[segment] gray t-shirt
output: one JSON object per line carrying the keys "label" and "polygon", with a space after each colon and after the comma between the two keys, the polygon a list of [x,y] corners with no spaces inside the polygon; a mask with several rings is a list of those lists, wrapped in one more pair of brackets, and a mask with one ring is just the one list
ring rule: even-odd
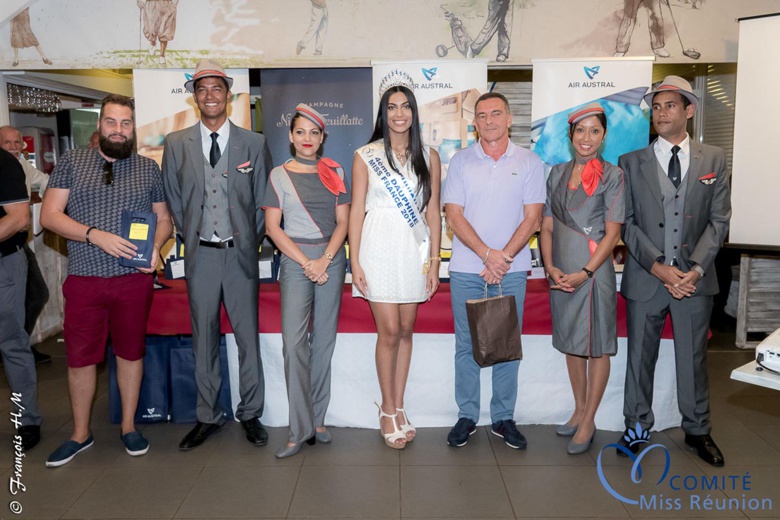
{"label": "gray t-shirt", "polygon": [[[107,161],[100,155],[97,149],[76,149],[63,154],[51,175],[48,188],[69,189],[66,211],[69,217],[82,224],[115,234],[121,234],[121,210],[151,212],[153,203],[165,202],[161,173],[157,164],[152,160],[133,153],[128,158],[115,161],[113,165],[113,185],[104,184],[104,165]],[[80,276],[114,277],[138,272],[135,268],[120,266],[117,259],[98,248],[83,242],[68,240],[68,274]]]}
{"label": "gray t-shirt", "polygon": [[294,240],[302,240],[308,243],[325,241],[330,238],[336,226],[336,206],[351,203],[351,190],[344,175],[343,169],[339,168],[338,172],[345,184],[347,193],[341,193],[337,196],[331,193],[322,183],[317,173],[298,173],[290,171],[283,165],[273,169],[270,174],[262,206],[281,209],[283,213],[284,228],[287,235]]}

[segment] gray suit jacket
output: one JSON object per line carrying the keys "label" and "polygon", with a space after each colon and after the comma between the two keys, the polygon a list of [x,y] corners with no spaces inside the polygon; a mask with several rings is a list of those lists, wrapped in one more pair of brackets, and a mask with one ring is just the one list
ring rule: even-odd
{"label": "gray suit jacket", "polygon": [[[698,282],[696,295],[711,296],[718,293],[718,285],[713,266],[715,258],[727,235],[731,213],[729,179],[724,152],[719,148],[690,141],[691,162],[684,182],[687,182],[681,254],[679,259],[681,271],[688,272],[695,263],[704,269],[706,275]],[[648,301],[663,285],[650,271],[656,259],[664,255],[664,213],[656,161],[652,143],[648,147],[620,156],[618,165],[624,171],[627,190],[625,223],[622,229],[622,238],[629,252],[621,285],[621,292],[626,298],[639,301]]]}
{"label": "gray suit jacket", "polygon": [[[245,276],[251,279],[258,279],[258,250],[264,234],[264,212],[260,207],[263,197],[268,175],[272,167],[272,161],[264,136],[238,127],[231,122],[228,146],[229,153],[228,176],[229,211],[238,261]],[[191,127],[169,134],[166,138],[162,163],[162,173],[166,197],[178,231],[183,236],[185,247],[185,276],[190,279],[196,269],[196,251],[200,240],[199,231],[203,210],[205,177],[200,128],[199,123]],[[238,170],[239,166],[248,163],[241,168],[247,173]]]}

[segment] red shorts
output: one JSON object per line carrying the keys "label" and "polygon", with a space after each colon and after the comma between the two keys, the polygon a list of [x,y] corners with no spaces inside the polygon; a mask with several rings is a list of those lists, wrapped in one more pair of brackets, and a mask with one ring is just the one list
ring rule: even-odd
{"label": "red shorts", "polygon": [[153,276],[139,273],[107,278],[68,275],[63,285],[63,295],[65,299],[64,329],[63,335],[66,346],[68,366],[76,368],[98,364],[105,359],[106,343],[109,333],[111,334],[113,350],[118,357],[130,361],[142,359],[145,353],[146,326],[153,298]]}

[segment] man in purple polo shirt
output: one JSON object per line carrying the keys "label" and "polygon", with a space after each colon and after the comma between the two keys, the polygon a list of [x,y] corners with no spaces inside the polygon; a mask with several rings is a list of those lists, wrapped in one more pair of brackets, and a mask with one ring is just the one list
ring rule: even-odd
{"label": "man in purple polo shirt", "polygon": [[[455,154],[450,162],[442,197],[449,223],[455,235],[450,266],[450,281],[456,340],[455,367],[455,392],[460,418],[448,435],[448,444],[457,447],[465,445],[470,435],[475,432],[480,413],[480,367],[474,360],[465,304],[468,299],[483,298],[487,283],[489,296],[497,296],[500,283],[504,294],[514,295],[517,303],[518,318],[521,325],[527,273],[532,266],[528,241],[540,225],[545,198],[545,182],[542,162],[535,154],[512,143],[509,134],[512,118],[506,98],[499,93],[486,93],[478,99],[475,108],[475,121],[480,137],[479,142]],[[491,432],[505,439],[506,444],[515,449],[524,449],[528,443],[513,421],[516,400],[519,361],[512,361],[492,366]]]}

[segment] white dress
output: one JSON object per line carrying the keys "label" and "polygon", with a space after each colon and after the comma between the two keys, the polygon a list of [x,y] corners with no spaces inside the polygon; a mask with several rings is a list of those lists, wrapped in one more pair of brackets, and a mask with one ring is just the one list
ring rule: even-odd
{"label": "white dress", "polygon": [[[366,198],[366,214],[363,225],[360,243],[359,262],[364,272],[368,288],[368,294],[364,296],[370,301],[393,303],[411,303],[427,301],[426,277],[423,273],[420,250],[411,229],[380,179],[368,164],[368,159],[378,157],[387,163],[383,142],[375,141],[356,151],[367,164],[368,170],[368,188]],[[417,193],[418,179],[411,170],[410,160],[402,168],[396,160],[396,167],[402,174],[415,196],[415,202],[424,219],[422,208],[422,193]],[[429,162],[429,151],[425,149],[426,161]],[[360,297],[360,293],[354,289],[353,294]],[[392,171],[392,175],[399,175]]]}

